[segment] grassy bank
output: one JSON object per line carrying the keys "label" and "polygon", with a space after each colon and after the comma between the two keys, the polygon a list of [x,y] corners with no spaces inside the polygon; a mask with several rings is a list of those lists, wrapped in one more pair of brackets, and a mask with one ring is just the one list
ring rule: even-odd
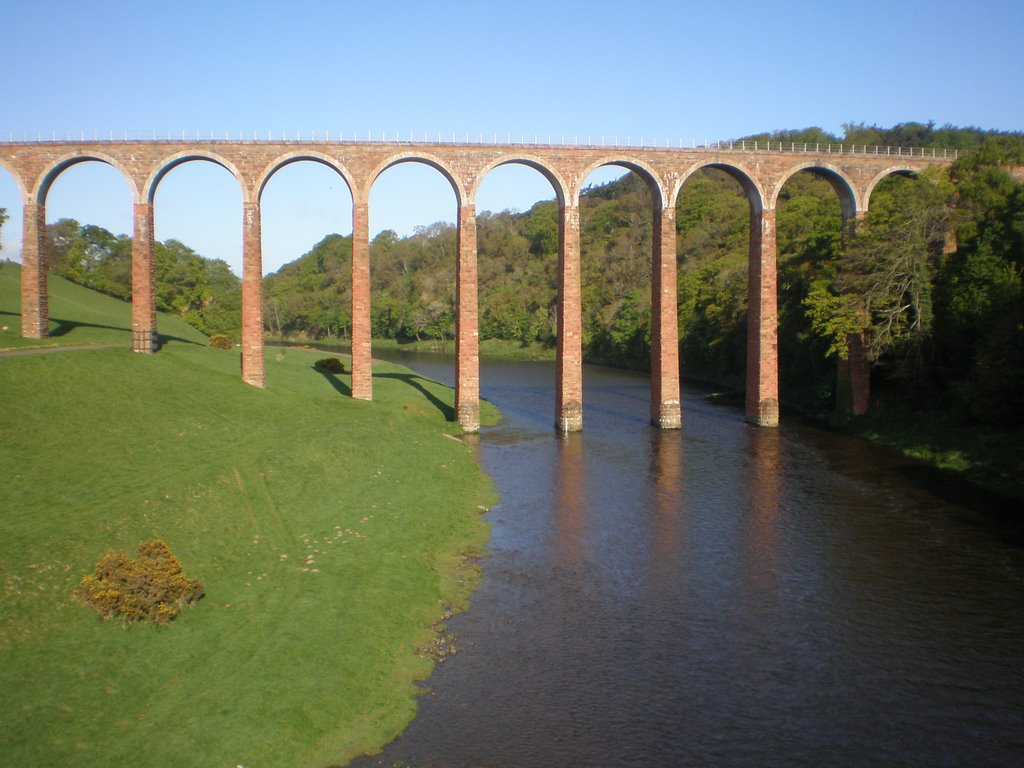
{"label": "grassy bank", "polygon": [[858,435],[875,443],[894,448],[937,469],[947,475],[1009,499],[1024,500],[1024,432],[1018,428],[1002,428],[966,423],[952,414],[940,412],[916,413],[889,408],[863,417],[831,417],[828,421],[830,426]]}
{"label": "grassy bank", "polygon": [[[0,584],[4,594],[0,609],[0,765],[325,766],[378,747],[398,733],[415,713],[416,680],[427,676],[433,663],[425,652],[447,608],[464,606],[477,577],[467,560],[488,537],[480,509],[493,501],[493,491],[450,421],[451,391],[395,365],[375,365],[373,403],[347,397],[348,377],[324,375],[311,368],[320,352],[268,350],[266,391],[240,382],[238,353],[170,339],[156,356],[136,356],[126,349],[130,325],[103,313],[104,297],[78,295],[95,316],[76,325],[77,310],[62,299],[67,284],[51,282],[51,314],[65,323],[61,343],[116,343],[119,347],[0,358],[0,433]],[[109,548],[132,552],[140,541],[160,537],[167,541],[189,575],[202,581],[207,595],[168,628],[103,622],[70,597],[76,584]],[[9,264],[0,270],[0,312],[14,304],[7,286]],[[161,319],[161,333],[186,340],[189,332]]]}
{"label": "grassy bank", "polygon": [[[23,339],[20,335],[20,265],[0,262],[0,349],[47,346],[79,345],[83,344],[131,346],[131,304],[104,296],[55,276],[49,276],[49,337],[43,340]],[[206,345],[205,335],[186,323],[165,313],[158,313],[158,325],[162,340],[191,342]]]}
{"label": "grassy bank", "polygon": [[[798,420],[813,427],[855,435],[878,445],[893,449],[930,467],[945,478],[964,485],[964,493],[969,495],[972,485],[1003,499],[992,499],[996,506],[1007,500],[1024,500],[1024,431],[1018,427],[1001,427],[973,422],[965,414],[948,409],[925,410],[931,405],[924,399],[913,409],[900,400],[875,394],[870,414],[857,417],[837,413],[832,405],[825,407],[821,399],[789,391],[782,389],[782,422]],[[708,396],[713,402],[744,408],[744,384],[742,380],[707,379],[687,378],[686,382],[711,392]]]}

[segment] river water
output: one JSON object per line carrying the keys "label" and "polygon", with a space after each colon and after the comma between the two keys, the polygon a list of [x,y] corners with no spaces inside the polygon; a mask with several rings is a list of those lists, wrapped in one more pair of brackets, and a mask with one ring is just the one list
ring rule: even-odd
{"label": "river water", "polygon": [[[504,421],[479,435],[478,463],[496,482],[502,501],[488,514],[493,526],[482,586],[467,613],[449,622],[460,652],[432,675],[415,721],[379,756],[357,760],[352,766],[528,766],[1021,766],[1024,760],[1024,555],[1019,528],[995,514],[997,504],[975,497],[957,500],[913,464],[863,442],[785,421],[777,431],[749,427],[738,407],[712,405],[703,393],[684,386],[682,430],[664,432],[648,426],[649,379],[642,375],[591,367],[585,369],[584,432],[561,437],[554,430],[554,366],[541,363],[484,363],[481,394],[501,407]],[[418,354],[400,360],[429,377],[452,383],[451,361]]]}

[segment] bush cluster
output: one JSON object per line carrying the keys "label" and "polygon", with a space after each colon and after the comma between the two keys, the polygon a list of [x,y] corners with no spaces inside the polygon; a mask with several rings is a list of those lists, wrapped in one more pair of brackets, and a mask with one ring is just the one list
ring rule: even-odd
{"label": "bush cluster", "polygon": [[161,539],[139,544],[136,560],[123,553],[110,551],[102,557],[93,573],[84,576],[74,593],[74,597],[94,609],[105,620],[119,616],[125,624],[145,619],[159,625],[166,625],[178,615],[182,606],[193,603],[205,594],[200,581],[185,576],[181,564]]}
{"label": "bush cluster", "polygon": [[224,334],[214,334],[209,337],[209,347],[217,349],[231,349],[235,346],[233,340],[228,336]]}
{"label": "bush cluster", "polygon": [[314,367],[318,370],[333,373],[339,374],[346,373],[343,364],[339,358],[334,357],[330,357],[318,360],[314,363]]}

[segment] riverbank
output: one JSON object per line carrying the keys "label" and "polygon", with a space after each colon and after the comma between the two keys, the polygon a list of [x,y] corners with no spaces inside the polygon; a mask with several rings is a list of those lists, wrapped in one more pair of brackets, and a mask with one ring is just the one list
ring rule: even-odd
{"label": "riverbank", "polygon": [[[0,410],[0,510],[0,685],[6,700],[0,711],[0,765],[162,766],[188,762],[205,765],[281,765],[323,767],[378,748],[399,733],[417,712],[418,681],[431,674],[434,641],[449,614],[464,608],[480,577],[476,559],[489,537],[482,511],[497,499],[452,420],[452,390],[396,365],[375,362],[373,403],[347,397],[348,376],[319,373],[312,365],[323,353],[303,350],[267,350],[267,389],[247,387],[238,376],[238,353],[170,339],[153,357],[130,353],[130,327],[115,317],[76,324],[74,309],[60,298],[68,288],[99,312],[108,299],[51,281],[51,313],[68,324],[62,343],[92,342],[91,333],[116,336],[119,347],[0,358],[0,390],[8,407]],[[103,622],[70,595],[108,549],[132,553],[141,541],[164,538],[189,575],[202,581],[207,595],[167,628]],[[161,333],[180,335],[161,319]],[[0,295],[0,310],[17,300]]]}
{"label": "riverbank", "polygon": [[[1018,428],[1002,429],[974,424],[966,424],[952,414],[939,411],[911,412],[892,407],[880,409],[859,417],[804,408],[798,403],[782,400],[782,421],[794,418],[817,428],[853,435],[874,444],[895,450],[931,469],[938,475],[991,495],[995,504],[1024,500],[1024,431]],[[714,390],[707,397],[713,402],[743,408],[744,393],[728,386],[718,388],[713,382],[694,380],[694,384]]]}
{"label": "riverbank", "polygon": [[947,476],[968,483],[993,494],[1013,500],[1024,500],[1024,430],[1017,428],[998,428],[980,425],[968,425],[943,412],[912,413],[888,409],[860,417],[833,416],[825,422],[827,426],[857,435],[874,443],[895,449],[907,456],[925,463]]}
{"label": "riverbank", "polygon": [[[556,349],[536,343],[527,344],[491,339],[480,340],[480,355],[491,359],[535,361],[554,361]],[[435,340],[403,341],[375,338],[372,343],[373,349],[388,352],[410,353],[455,354],[455,344],[453,340],[441,341]],[[285,338],[266,336],[264,341],[270,345],[292,346],[297,347],[307,346],[311,348],[349,353],[351,346],[348,340],[332,339],[313,340],[298,338]]]}

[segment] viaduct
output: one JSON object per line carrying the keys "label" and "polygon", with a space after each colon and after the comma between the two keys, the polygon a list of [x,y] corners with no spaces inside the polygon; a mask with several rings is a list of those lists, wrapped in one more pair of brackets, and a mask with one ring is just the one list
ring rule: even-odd
{"label": "viaduct", "polygon": [[[482,179],[495,167],[513,162],[534,168],[548,180],[560,207],[560,240],[558,261],[556,427],[565,432],[583,428],[579,199],[582,185],[593,170],[606,165],[622,166],[640,175],[649,186],[653,197],[651,422],[665,429],[681,426],[676,283],[677,269],[675,203],[686,180],[700,168],[713,167],[729,173],[742,186],[750,206],[746,419],[759,426],[778,425],[776,206],[784,182],[800,171],[812,170],[830,181],[848,225],[866,214],[872,190],[890,174],[917,174],[955,159],[940,151],[780,143],[734,142],[691,148],[625,147],[383,141],[222,140],[0,141],[0,166],[13,176],[23,197],[22,336],[42,339],[48,332],[45,237],[45,205],[52,183],[69,167],[88,160],[108,163],[125,175],[133,197],[132,314],[134,352],[154,353],[157,339],[154,275],[154,201],[157,187],[168,172],[187,161],[212,161],[231,172],[242,192],[242,379],[251,386],[265,387],[262,311],[261,194],[272,175],[291,162],[312,161],[325,164],[345,180],[353,200],[352,293],[352,397],[372,400],[368,200],[372,184],[383,171],[398,163],[419,162],[436,168],[454,188],[458,210],[456,414],[461,427],[470,433],[479,429],[479,380],[476,217],[475,200]],[[854,411],[866,410],[865,367],[854,363],[844,367]]]}

